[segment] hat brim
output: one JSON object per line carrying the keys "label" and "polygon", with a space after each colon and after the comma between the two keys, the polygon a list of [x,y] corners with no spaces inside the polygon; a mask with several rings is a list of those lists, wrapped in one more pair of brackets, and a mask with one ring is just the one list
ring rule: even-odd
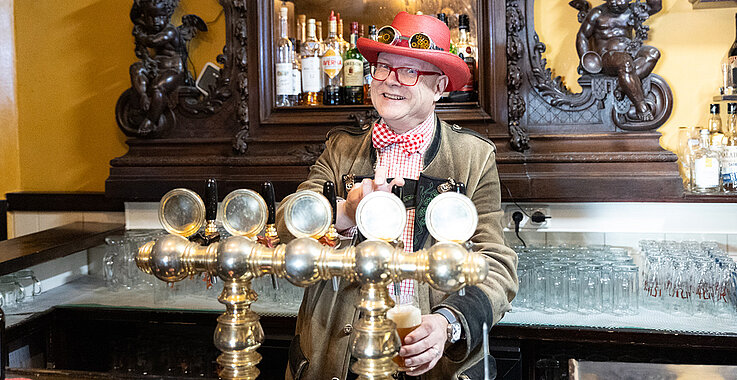
{"label": "hat brim", "polygon": [[419,59],[436,66],[450,79],[446,91],[456,91],[461,89],[470,80],[471,76],[468,66],[459,56],[445,51],[420,49],[385,44],[366,38],[358,38],[357,45],[359,51],[365,59],[372,63],[375,63],[379,54],[383,52]]}

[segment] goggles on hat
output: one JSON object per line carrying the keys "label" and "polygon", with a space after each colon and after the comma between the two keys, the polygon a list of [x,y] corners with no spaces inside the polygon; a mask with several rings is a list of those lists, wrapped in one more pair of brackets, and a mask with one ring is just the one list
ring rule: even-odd
{"label": "goggles on hat", "polygon": [[384,26],[378,30],[378,42],[390,45],[399,45],[402,40],[408,41],[408,46],[412,48],[419,49],[438,50],[443,51],[443,49],[435,45],[431,38],[426,33],[416,33],[409,37],[404,36],[395,28],[391,26]]}

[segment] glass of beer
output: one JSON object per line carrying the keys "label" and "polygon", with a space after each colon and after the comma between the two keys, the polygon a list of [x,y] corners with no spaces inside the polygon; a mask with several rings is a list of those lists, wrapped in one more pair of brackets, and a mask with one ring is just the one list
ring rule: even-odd
{"label": "glass of beer", "polygon": [[[404,280],[399,288],[401,288],[399,296],[394,298],[396,305],[387,312],[387,318],[391,319],[396,325],[398,334],[402,345],[404,345],[404,340],[406,336],[418,327],[421,323],[421,311],[419,307],[419,299],[417,296],[417,282],[413,280]],[[403,356],[398,355],[393,358],[395,363],[399,366],[399,371],[406,371],[409,369],[405,365]]]}

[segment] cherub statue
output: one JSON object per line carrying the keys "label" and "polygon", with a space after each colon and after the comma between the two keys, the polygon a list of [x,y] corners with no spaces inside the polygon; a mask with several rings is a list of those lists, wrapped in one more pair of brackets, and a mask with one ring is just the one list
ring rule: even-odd
{"label": "cherub statue", "polygon": [[569,4],[579,10],[579,19],[581,25],[577,35],[576,45],[582,68],[589,73],[601,72],[607,75],[617,77],[620,89],[633,102],[637,119],[644,121],[654,120],[653,111],[646,101],[641,81],[651,73],[660,57],[660,53],[657,48],[642,44],[647,38],[648,27],[642,24],[646,19],[662,9],[662,0],[646,0],[645,4],[637,0],[608,0],[603,4],[589,10],[590,4],[585,0],[573,0]]}
{"label": "cherub statue", "polygon": [[[125,133],[141,137],[161,132],[165,125],[174,120],[167,120],[167,110],[176,106],[176,90],[183,85],[193,86],[193,79],[187,68],[187,42],[194,38],[197,31],[206,31],[207,27],[203,20],[195,15],[183,15],[181,26],[176,27],[169,22],[180,0],[135,0],[129,15],[134,25],[133,32],[135,39],[135,52],[139,60],[131,65],[130,70],[131,83],[135,94],[128,94],[127,109],[118,109],[118,122]],[[126,92],[120,98],[126,97]]]}

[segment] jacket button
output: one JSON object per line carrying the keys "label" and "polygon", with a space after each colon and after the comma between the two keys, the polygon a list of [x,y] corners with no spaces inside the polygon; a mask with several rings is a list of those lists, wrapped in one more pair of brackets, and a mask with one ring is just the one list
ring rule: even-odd
{"label": "jacket button", "polygon": [[330,380],[341,380],[337,377],[334,377]]}
{"label": "jacket button", "polygon": [[346,324],[343,329],[344,333],[347,335],[351,334],[353,327],[351,324]]}

